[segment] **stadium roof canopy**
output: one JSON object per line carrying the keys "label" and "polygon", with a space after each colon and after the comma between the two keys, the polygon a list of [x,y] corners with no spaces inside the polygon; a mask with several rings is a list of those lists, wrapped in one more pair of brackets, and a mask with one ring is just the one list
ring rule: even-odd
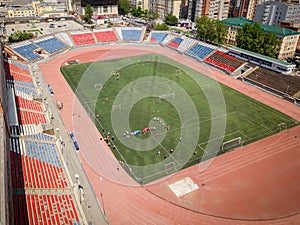
{"label": "stadium roof canopy", "polygon": [[251,51],[236,47],[228,47],[229,50],[239,50],[237,51],[242,52],[246,54],[256,56],[258,58],[262,59],[275,63],[286,66],[294,66],[294,64],[289,63],[282,60],[280,60],[267,56],[257,53]]}
{"label": "stadium roof canopy", "polygon": [[[288,36],[300,34],[300,32],[298,32],[285,28],[274,26],[267,25],[263,24],[260,24],[260,25],[265,32],[275,33],[276,35],[281,36]],[[221,21],[224,25],[231,26],[241,27],[245,25],[246,24],[255,24],[255,22],[243,17],[239,17],[235,18],[231,18],[225,19]]]}

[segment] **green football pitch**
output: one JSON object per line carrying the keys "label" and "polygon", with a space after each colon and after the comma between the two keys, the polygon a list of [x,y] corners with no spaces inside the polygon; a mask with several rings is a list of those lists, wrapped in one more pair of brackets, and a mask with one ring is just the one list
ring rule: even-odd
{"label": "green football pitch", "polygon": [[150,54],[141,56],[65,66],[61,68],[62,73],[84,107],[94,120],[95,124],[107,142],[115,156],[132,177],[141,182],[149,182],[161,177],[231,150],[237,147],[259,140],[282,130],[296,125],[297,121],[261,103],[215,81],[173,60],[167,57],[157,54]]}

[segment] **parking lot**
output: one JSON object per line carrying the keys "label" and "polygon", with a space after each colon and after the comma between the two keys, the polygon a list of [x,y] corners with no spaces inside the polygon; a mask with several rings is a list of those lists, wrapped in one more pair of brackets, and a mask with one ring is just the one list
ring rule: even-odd
{"label": "parking lot", "polygon": [[31,31],[35,33],[35,35],[40,36],[48,35],[53,33],[64,32],[62,31],[83,30],[83,26],[76,22],[72,20],[64,20],[62,21],[58,21],[34,23],[26,23],[12,24],[6,25],[6,31],[8,36],[18,30],[22,31],[26,30],[27,31]]}

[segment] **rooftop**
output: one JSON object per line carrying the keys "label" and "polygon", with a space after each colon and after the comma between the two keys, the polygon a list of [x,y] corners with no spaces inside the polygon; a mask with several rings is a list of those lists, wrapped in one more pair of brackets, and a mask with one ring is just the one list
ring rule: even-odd
{"label": "rooftop", "polygon": [[237,50],[246,54],[254,55],[255,56],[272,62],[286,66],[293,66],[294,64],[289,63],[282,60],[277,59],[267,56],[257,53],[251,51],[236,47],[229,47],[229,49]]}
{"label": "rooftop", "polygon": [[[263,24],[260,24],[260,25],[265,32],[269,32],[274,33],[279,36],[288,36],[300,34],[300,32],[298,32],[285,28],[274,26],[267,25]],[[229,18],[221,21],[224,25],[241,27],[245,25],[246,24],[254,24],[255,22],[243,17],[239,17],[235,18]]]}

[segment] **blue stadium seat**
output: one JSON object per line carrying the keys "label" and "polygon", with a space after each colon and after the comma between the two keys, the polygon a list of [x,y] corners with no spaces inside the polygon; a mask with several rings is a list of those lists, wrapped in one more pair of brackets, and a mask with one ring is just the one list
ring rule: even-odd
{"label": "blue stadium seat", "polygon": [[67,47],[64,43],[55,38],[50,38],[50,39],[39,41],[36,42],[37,45],[41,47],[45,50],[50,53],[52,53],[56,51],[61,50]]}
{"label": "blue stadium seat", "polygon": [[34,88],[34,84],[32,82],[28,82],[16,80],[14,80],[14,83],[18,85],[25,86],[32,88]]}
{"label": "blue stadium seat", "polygon": [[177,43],[178,44],[182,44],[180,43],[184,40],[182,38],[178,37],[174,39],[173,42]]}
{"label": "blue stadium seat", "polygon": [[41,161],[45,163],[54,165],[55,166],[60,167],[62,166],[58,156],[57,151],[55,147],[55,144],[51,143],[44,143],[42,142],[25,140],[25,146],[27,154],[26,155],[35,159]]}
{"label": "blue stadium seat", "polygon": [[29,70],[28,66],[24,64],[13,61],[11,61],[11,65],[12,64],[18,67],[25,69],[25,70]]}
{"label": "blue stadium seat", "polygon": [[152,40],[158,43],[160,43],[164,40],[167,35],[167,33],[159,33],[155,32],[153,33],[152,34],[152,38],[155,38],[153,39]]}
{"label": "blue stadium seat", "polygon": [[190,49],[187,53],[189,55],[202,59],[206,57],[208,55],[213,51],[214,51],[214,49],[207,46],[205,46],[199,43],[200,44],[197,44]]}
{"label": "blue stadium seat", "polygon": [[14,86],[15,90],[17,90],[26,94],[28,95],[32,94],[30,95],[36,95],[36,93],[35,89],[32,89],[28,87],[16,85]]}
{"label": "blue stadium seat", "polygon": [[122,29],[122,32],[123,40],[128,41],[139,41],[140,39],[141,34],[141,30],[137,30],[133,29],[133,30]]}
{"label": "blue stadium seat", "polygon": [[28,44],[21,46],[13,48],[16,52],[23,56],[27,59],[30,60],[34,60],[40,58],[40,55],[34,52],[35,49],[37,49],[37,46],[34,45],[30,43],[31,44]]}
{"label": "blue stadium seat", "polygon": [[27,136],[30,138],[44,140],[52,141],[55,139],[51,136],[46,134],[38,133],[36,134],[32,134]]}

